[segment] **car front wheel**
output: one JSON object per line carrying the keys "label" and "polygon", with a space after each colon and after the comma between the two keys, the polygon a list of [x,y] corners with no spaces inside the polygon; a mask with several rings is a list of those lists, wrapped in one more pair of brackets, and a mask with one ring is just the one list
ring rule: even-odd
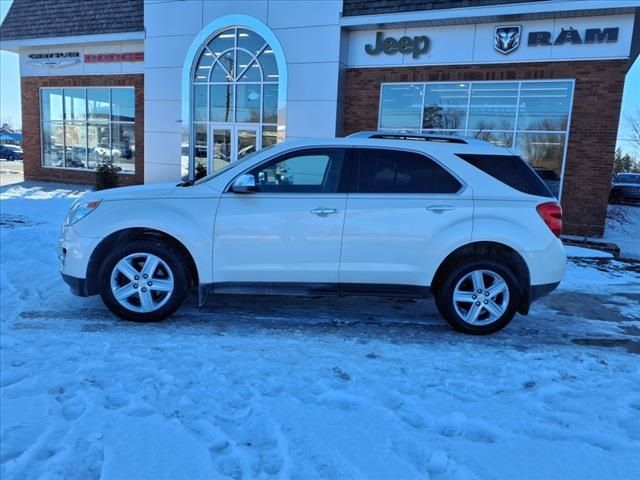
{"label": "car front wheel", "polygon": [[100,270],[100,292],[105,305],[114,313],[124,319],[139,322],[154,322],[166,318],[176,311],[185,299],[188,289],[188,278],[182,257],[168,245],[154,241],[140,240],[126,244],[112,252],[105,259]]}
{"label": "car front wheel", "polygon": [[516,278],[509,268],[494,260],[469,260],[450,270],[446,275],[436,294],[436,304],[441,314],[454,329],[466,333],[480,335],[491,334],[505,327],[514,318],[520,299],[520,289]]}

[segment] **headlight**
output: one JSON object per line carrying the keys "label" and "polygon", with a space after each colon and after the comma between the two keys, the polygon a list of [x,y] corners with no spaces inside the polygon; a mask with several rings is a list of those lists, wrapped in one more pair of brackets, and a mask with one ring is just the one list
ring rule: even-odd
{"label": "headlight", "polygon": [[65,221],[65,225],[72,225],[74,224],[86,216],[94,210],[101,204],[102,200],[95,200],[87,201],[79,200],[74,203],[69,210]]}

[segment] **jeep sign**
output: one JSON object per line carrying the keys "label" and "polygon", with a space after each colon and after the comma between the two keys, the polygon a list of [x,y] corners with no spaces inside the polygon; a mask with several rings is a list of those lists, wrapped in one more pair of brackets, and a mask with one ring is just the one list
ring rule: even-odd
{"label": "jeep sign", "polygon": [[430,42],[428,37],[423,35],[414,37],[404,36],[398,39],[391,37],[384,38],[384,33],[380,31],[376,33],[376,39],[375,46],[370,44],[365,44],[365,52],[370,55],[379,55],[381,52],[387,55],[393,55],[397,53],[406,54],[411,53],[413,58],[417,58],[422,54],[427,52],[429,48]]}

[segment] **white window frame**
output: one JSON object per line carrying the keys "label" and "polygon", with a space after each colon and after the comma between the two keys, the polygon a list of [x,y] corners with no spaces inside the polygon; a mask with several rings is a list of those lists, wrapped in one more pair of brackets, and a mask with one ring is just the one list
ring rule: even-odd
{"label": "white window frame", "polygon": [[[260,32],[241,25],[233,25],[219,31],[207,39],[194,60],[191,82],[192,93],[197,86],[206,88],[206,121],[191,119],[191,138],[195,138],[195,129],[197,125],[207,124],[207,173],[213,172],[213,163],[211,139],[211,135],[214,128],[227,128],[231,130],[232,140],[231,161],[235,161],[237,154],[237,130],[246,129],[256,130],[256,150],[261,149],[261,143],[263,127],[278,127],[278,121],[272,122],[264,122],[264,93],[265,85],[273,85],[278,88],[280,81],[280,66],[276,63],[278,70],[277,79],[269,80],[258,57],[266,50],[273,52],[273,48]],[[260,92],[259,121],[254,123],[237,121],[238,99],[237,89],[243,85],[254,85],[258,87]],[[231,85],[233,93],[233,116],[227,123],[211,119],[211,87],[216,85],[226,86]],[[228,72],[233,78],[227,82],[212,81],[211,77],[215,66],[219,64],[226,71],[226,69],[219,60],[229,52],[233,52],[234,60],[234,66],[237,62],[238,51],[243,51],[251,57],[246,67],[236,76],[235,72]],[[254,53],[239,46],[238,42],[240,29],[249,30],[260,37],[264,43],[258,52]],[[208,44],[219,36],[233,32],[234,40],[233,45],[216,55],[209,49]],[[195,81],[198,76],[197,65],[202,57],[207,54],[213,57],[212,65],[208,70],[206,81]],[[257,63],[260,73],[260,81],[251,81],[243,82],[239,80],[247,69],[251,68],[253,61]],[[189,165],[190,176],[195,170],[195,154]],[[193,116],[195,113],[195,94],[191,93],[193,104],[190,108]]]}
{"label": "white window frame", "polygon": [[[95,168],[85,167],[87,168],[45,165],[44,160],[44,123],[52,124],[61,123],[63,130],[63,152],[66,152],[66,123],[83,123],[85,131],[85,137],[87,140],[87,156],[86,161],[88,166],[88,128],[89,124],[98,124],[98,122],[92,122],[88,120],[87,97],[88,90],[95,89],[109,90],[109,118],[105,125],[108,125],[110,151],[112,148],[112,124],[115,123],[133,125],[135,131],[136,119],[136,111],[135,86],[98,86],[84,87],[80,86],[68,87],[47,86],[39,88],[39,95],[38,99],[39,103],[40,127],[40,140],[41,168],[71,171],[90,172],[95,172]],[[112,119],[112,91],[118,89],[131,89],[134,93],[134,121],[131,122],[127,121],[114,122]],[[83,89],[85,94],[85,107],[86,117],[84,121],[68,121],[65,119],[66,115],[65,97],[64,90],[76,90]],[[60,90],[62,93],[62,120],[50,120],[47,122],[43,121],[42,99],[43,92],[47,90]],[[129,175],[135,175],[136,171],[136,162],[134,158],[133,168],[132,172],[122,170],[118,174]]]}
{"label": "white window frame", "polygon": [[[186,168],[186,178],[193,179],[195,172],[195,132],[193,114],[193,100],[194,71],[201,53],[208,43],[218,34],[232,27],[243,28],[250,30],[261,36],[273,51],[278,69],[278,77],[277,121],[275,125],[277,142],[284,141],[286,134],[286,112],[288,85],[287,64],[281,43],[278,38],[266,24],[252,16],[241,14],[232,14],[219,17],[207,24],[193,40],[186,54],[182,70],[182,144],[187,146],[187,158],[181,162],[182,169]],[[272,124],[268,124],[269,128],[273,128]]]}

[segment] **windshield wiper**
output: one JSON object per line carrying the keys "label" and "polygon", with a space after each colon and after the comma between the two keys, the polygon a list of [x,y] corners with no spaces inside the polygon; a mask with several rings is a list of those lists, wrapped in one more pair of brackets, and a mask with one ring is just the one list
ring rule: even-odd
{"label": "windshield wiper", "polygon": [[194,179],[179,183],[175,186],[182,187],[187,187],[192,186],[195,184],[195,180]]}

